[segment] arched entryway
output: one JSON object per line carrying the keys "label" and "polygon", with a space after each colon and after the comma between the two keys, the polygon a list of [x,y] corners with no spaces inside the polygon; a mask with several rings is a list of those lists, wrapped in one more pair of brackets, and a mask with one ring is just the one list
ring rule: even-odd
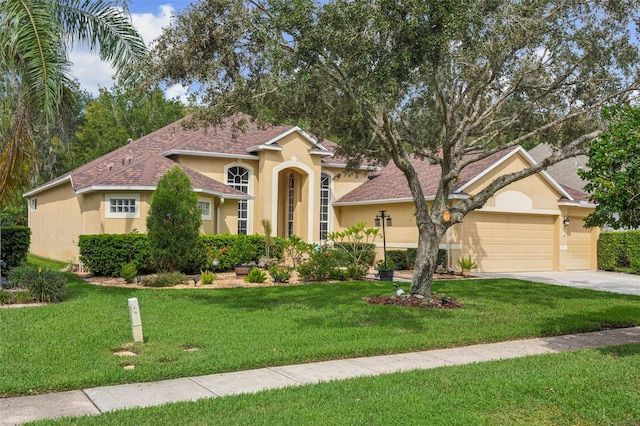
{"label": "arched entryway", "polygon": [[309,227],[313,227],[313,223],[308,223],[310,199],[309,198],[309,186],[310,179],[308,174],[304,171],[298,168],[287,168],[278,172],[277,211],[277,236],[286,238],[292,235],[297,235],[304,239],[308,239]]}

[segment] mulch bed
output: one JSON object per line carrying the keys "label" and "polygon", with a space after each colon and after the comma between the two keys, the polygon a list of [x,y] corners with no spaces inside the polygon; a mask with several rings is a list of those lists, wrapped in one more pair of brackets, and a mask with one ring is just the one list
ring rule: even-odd
{"label": "mulch bed", "polygon": [[452,298],[445,296],[439,296],[423,297],[407,295],[402,295],[400,296],[389,296],[367,297],[363,298],[364,301],[371,304],[400,306],[405,307],[410,307],[436,309],[451,309],[464,307],[463,303],[459,302]]}

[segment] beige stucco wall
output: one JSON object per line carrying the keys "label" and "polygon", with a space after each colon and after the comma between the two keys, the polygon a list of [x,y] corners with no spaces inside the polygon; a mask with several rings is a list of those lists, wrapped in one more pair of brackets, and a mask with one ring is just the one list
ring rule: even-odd
{"label": "beige stucco wall", "polygon": [[78,253],[77,242],[82,230],[81,226],[82,218],[80,201],[76,196],[69,182],[64,182],[52,188],[29,199],[29,206],[33,198],[37,198],[37,209],[28,213],[29,226],[32,230],[30,252],[36,255],[63,261],[73,261],[77,263]]}

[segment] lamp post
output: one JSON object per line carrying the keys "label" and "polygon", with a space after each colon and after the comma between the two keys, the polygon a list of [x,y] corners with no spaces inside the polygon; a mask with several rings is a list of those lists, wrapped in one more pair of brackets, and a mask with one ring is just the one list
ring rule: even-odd
{"label": "lamp post", "polygon": [[378,215],[376,215],[375,220],[375,226],[378,227],[382,226],[383,248],[384,258],[385,264],[387,260],[386,243],[386,235],[385,226],[392,226],[392,219],[390,215],[386,214],[386,210],[380,210]]}

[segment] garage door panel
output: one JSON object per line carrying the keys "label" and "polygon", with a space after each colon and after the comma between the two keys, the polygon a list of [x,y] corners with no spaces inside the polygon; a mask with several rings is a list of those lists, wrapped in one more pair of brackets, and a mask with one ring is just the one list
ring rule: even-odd
{"label": "garage door panel", "polygon": [[554,218],[549,216],[516,215],[485,213],[476,213],[469,226],[465,226],[462,237],[463,241],[463,250],[474,258],[478,263],[481,272],[527,271],[538,271],[553,270],[553,240]]}

